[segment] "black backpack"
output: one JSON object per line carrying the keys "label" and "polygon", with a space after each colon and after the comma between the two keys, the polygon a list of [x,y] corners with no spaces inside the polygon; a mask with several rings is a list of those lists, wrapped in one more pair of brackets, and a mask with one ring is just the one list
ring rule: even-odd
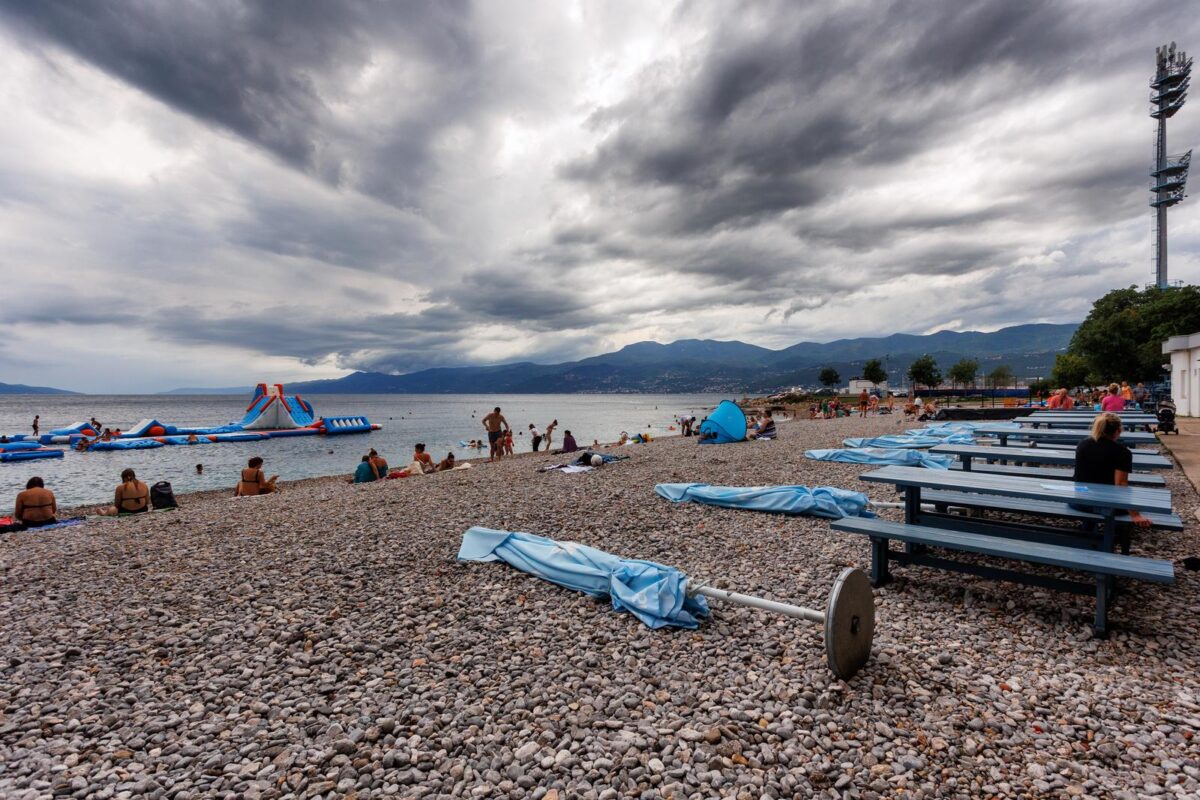
{"label": "black backpack", "polygon": [[177,503],[170,482],[164,481],[160,481],[152,486],[150,492],[150,500],[153,508],[157,510],[177,507]]}

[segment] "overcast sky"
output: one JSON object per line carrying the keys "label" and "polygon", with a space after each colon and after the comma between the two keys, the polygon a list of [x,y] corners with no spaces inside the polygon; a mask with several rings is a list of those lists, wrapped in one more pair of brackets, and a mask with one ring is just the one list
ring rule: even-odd
{"label": "overcast sky", "polygon": [[[1079,320],[1105,290],[1152,280],[1148,176],[1154,131],[1147,102],[1156,46],[1172,39],[1200,53],[1200,22],[1183,4],[1167,2],[694,2],[330,2],[0,0],[0,381],[129,392],[340,376],[353,369],[405,372],[429,366],[576,359],[645,339],[716,338],[780,347],[804,340]],[[1200,283],[1199,198],[1171,212],[1171,277]],[[1200,143],[1199,97],[1168,126],[1172,153]]]}

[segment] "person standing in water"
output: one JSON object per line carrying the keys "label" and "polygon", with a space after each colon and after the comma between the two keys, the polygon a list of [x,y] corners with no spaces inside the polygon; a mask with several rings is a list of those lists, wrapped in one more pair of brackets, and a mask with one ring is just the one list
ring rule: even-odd
{"label": "person standing in water", "polygon": [[503,457],[503,443],[502,439],[504,431],[509,430],[509,425],[501,413],[501,407],[495,407],[493,411],[483,418],[482,423],[487,431],[490,448],[489,461],[493,461]]}

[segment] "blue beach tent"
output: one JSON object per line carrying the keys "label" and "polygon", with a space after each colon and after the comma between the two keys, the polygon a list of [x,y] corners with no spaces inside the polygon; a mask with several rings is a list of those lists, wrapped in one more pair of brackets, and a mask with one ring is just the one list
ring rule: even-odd
{"label": "blue beach tent", "polygon": [[700,425],[700,444],[721,444],[742,441],[746,438],[747,424],[745,414],[735,402],[728,400],[724,400],[717,407]]}
{"label": "blue beach tent", "polygon": [[502,561],[526,573],[597,598],[610,597],[614,610],[627,610],[652,629],[671,626],[693,629],[698,627],[700,617],[708,617],[708,605],[704,596],[688,597],[686,591],[688,577],[677,569],[649,561],[626,559],[574,542],[560,542],[533,534],[472,527],[464,535],[457,561]]}

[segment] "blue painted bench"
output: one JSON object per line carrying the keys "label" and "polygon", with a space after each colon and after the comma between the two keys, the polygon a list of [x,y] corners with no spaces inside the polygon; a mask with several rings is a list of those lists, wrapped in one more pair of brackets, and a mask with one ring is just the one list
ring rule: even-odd
{"label": "blue painted bench", "polygon": [[[921,565],[1085,595],[1095,593],[1094,631],[1098,637],[1106,637],[1108,632],[1108,605],[1112,596],[1115,578],[1120,577],[1166,584],[1175,582],[1172,562],[1061,545],[938,528],[874,518],[851,517],[831,522],[833,530],[865,535],[871,539],[871,585],[880,586],[890,581],[890,563]],[[925,551],[929,547],[1083,572],[1092,576],[1092,583],[1068,580],[932,555]],[[892,540],[918,546],[906,551],[894,551],[887,545]]]}
{"label": "blue painted bench", "polygon": [[[939,511],[948,506],[972,509],[991,510],[1062,518],[1100,524],[1104,519],[1101,514],[1079,510],[1064,502],[1040,500],[1007,498],[990,495],[980,495],[967,492],[928,490],[922,493],[922,502],[933,504]],[[1149,512],[1142,515],[1151,520],[1151,527],[1182,532],[1184,526],[1182,519],[1174,513],[1159,513]],[[1118,523],[1131,524],[1131,517],[1127,513],[1115,515]]]}
{"label": "blue painted bench", "polygon": [[[1073,469],[1046,467],[1033,467],[1004,464],[973,463],[968,470],[963,462],[951,463],[951,470],[969,471],[973,473],[986,473],[1032,477],[1053,480],[1072,481],[1074,476]],[[1165,487],[1165,480],[1162,476],[1140,473],[1130,473],[1128,477],[1129,486]],[[1013,460],[1021,460],[1020,457],[1013,456]]]}

